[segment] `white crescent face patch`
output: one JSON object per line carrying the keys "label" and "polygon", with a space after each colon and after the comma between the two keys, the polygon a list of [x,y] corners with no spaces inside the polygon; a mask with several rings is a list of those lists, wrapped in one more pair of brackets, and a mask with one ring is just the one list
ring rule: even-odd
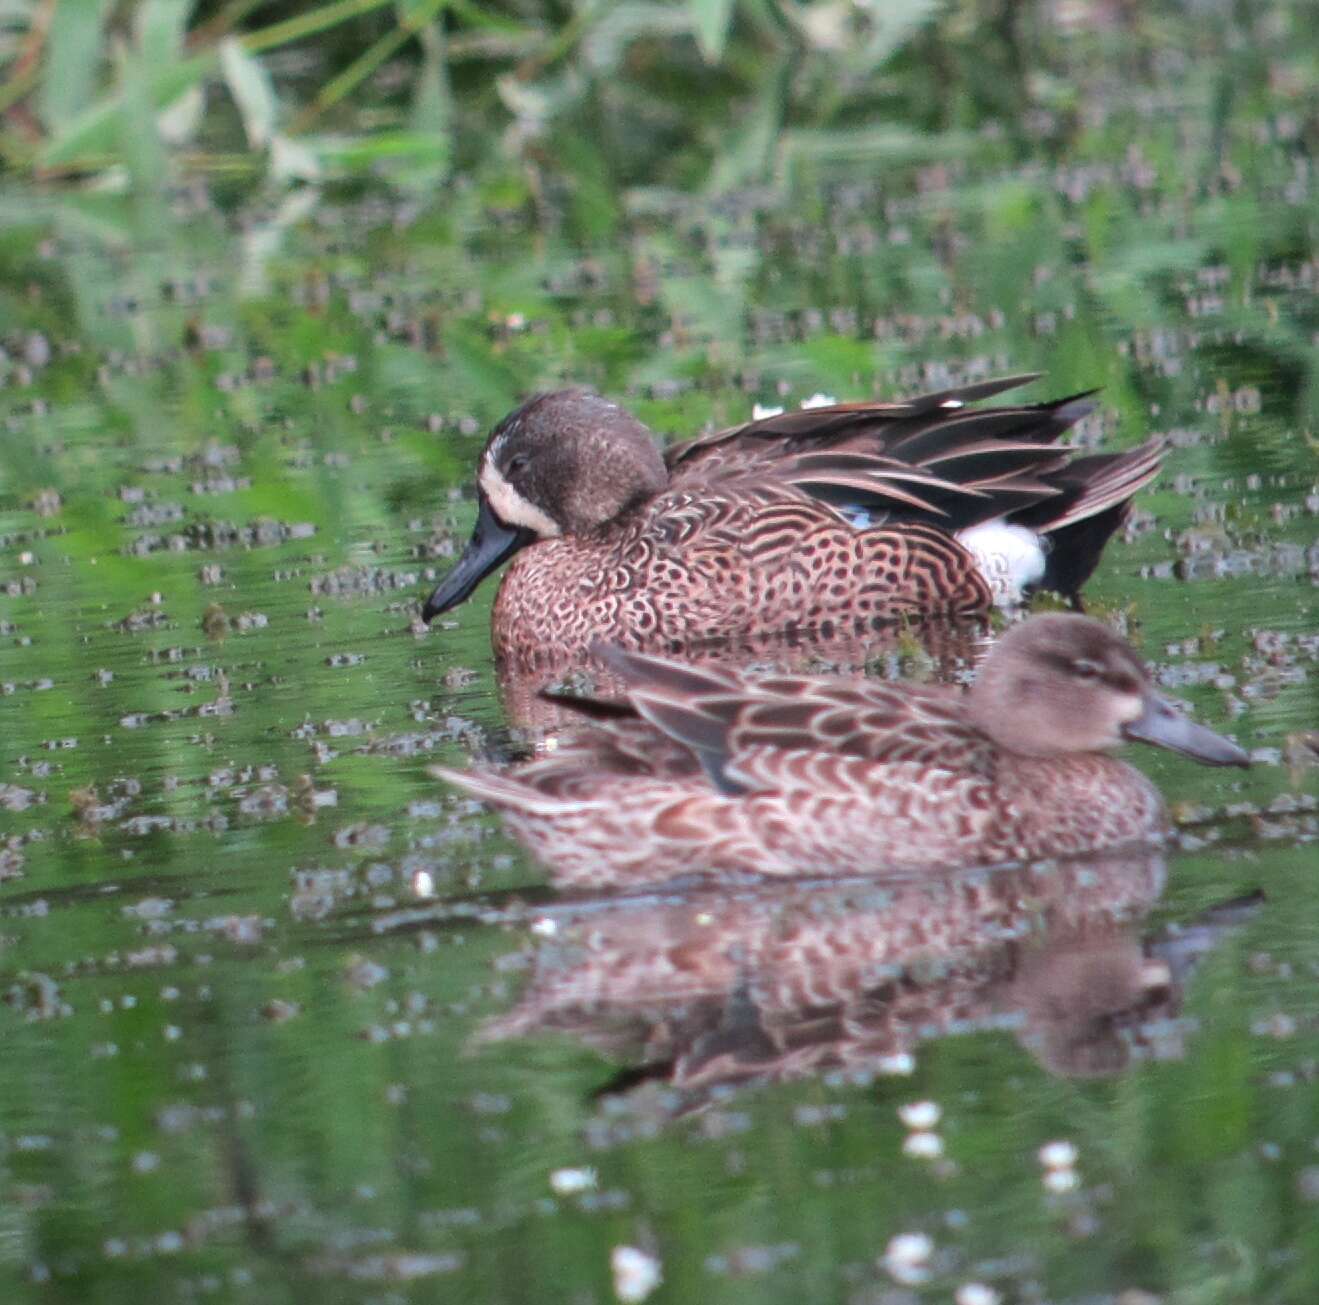
{"label": "white crescent face patch", "polygon": [[491,508],[499,519],[508,525],[529,529],[542,538],[552,538],[561,535],[561,528],[547,513],[530,502],[517,491],[497,468],[488,454],[482,461],[478,482]]}

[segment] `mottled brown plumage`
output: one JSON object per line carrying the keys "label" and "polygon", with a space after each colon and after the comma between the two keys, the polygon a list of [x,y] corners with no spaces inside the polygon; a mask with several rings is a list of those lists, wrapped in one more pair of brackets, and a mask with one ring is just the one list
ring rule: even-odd
{"label": "mottled brown plumage", "polygon": [[1131,497],[1158,473],[1161,445],[1155,440],[1123,454],[1079,457],[1056,441],[1093,406],[1084,395],[1037,405],[975,409],[967,406],[1032,378],[1014,376],[893,404],[857,403],[788,412],[659,450],[646,428],[618,406],[583,390],[536,396],[495,428],[478,464],[479,514],[469,547],[423,608],[426,620],[464,600],[485,575],[512,555],[494,606],[491,639],[503,664],[544,669],[579,660],[597,637],[626,648],[674,651],[716,639],[789,629],[841,635],[910,616],[983,614],[996,602],[1017,602],[1026,587],[1052,588],[1074,599],[1129,509]]}
{"label": "mottled brown plumage", "polygon": [[600,886],[649,882],[692,872],[751,872],[769,875],[890,872],[1077,854],[1161,835],[1165,813],[1157,790],[1140,772],[1104,752],[1130,738],[1181,751],[1207,764],[1245,765],[1248,758],[1235,744],[1186,718],[1155,694],[1143,664],[1127,644],[1098,622],[1077,615],[1050,614],[1017,625],[995,645],[970,691],[827,677],[773,676],[761,679],[608,648],[596,653],[631,685],[627,706],[594,704],[598,724],[508,774],[438,770],[443,778],[503,809],[510,830],[549,865],[559,883]]}

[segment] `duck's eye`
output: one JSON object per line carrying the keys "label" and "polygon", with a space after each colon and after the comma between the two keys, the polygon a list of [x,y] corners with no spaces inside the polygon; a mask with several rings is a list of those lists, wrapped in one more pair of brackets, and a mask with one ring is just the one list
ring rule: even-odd
{"label": "duck's eye", "polygon": [[522,474],[526,470],[528,463],[528,458],[524,455],[519,454],[511,458],[507,464],[506,470],[506,474],[510,476],[517,476]]}
{"label": "duck's eye", "polygon": [[1072,663],[1072,674],[1077,678],[1083,680],[1093,680],[1099,677],[1102,669],[1098,663],[1087,659],[1078,659]]}

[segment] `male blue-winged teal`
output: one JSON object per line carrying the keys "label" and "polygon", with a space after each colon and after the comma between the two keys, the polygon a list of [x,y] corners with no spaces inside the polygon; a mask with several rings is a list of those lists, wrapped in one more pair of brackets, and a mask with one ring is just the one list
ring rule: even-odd
{"label": "male blue-winged teal", "polygon": [[1021,376],[973,384],[895,404],[865,402],[786,412],[660,450],[650,431],[621,407],[585,390],[568,390],[536,396],[496,426],[478,461],[479,515],[467,549],[423,607],[425,621],[463,601],[487,574],[516,553],[495,599],[491,636],[500,664],[530,669],[578,659],[597,638],[628,648],[676,652],[704,641],[754,633],[813,631],[828,637],[906,617],[981,614],[1038,586],[1075,599],[1136,493],[1158,473],[1161,447],[1156,440],[1124,453],[1078,457],[1056,441],[1093,406],[1084,395],[1033,405],[969,409],[968,405],[1034,378]]}
{"label": "male blue-winged teal", "polygon": [[599,646],[594,652],[629,684],[628,704],[584,703],[601,721],[546,755],[503,774],[438,769],[439,776],[502,809],[513,833],[548,864],[561,884],[632,885],[702,871],[766,874],[862,874],[1065,856],[1161,837],[1166,819],[1159,792],[1141,772],[1104,752],[1127,740],[1147,741],[1212,765],[1248,765],[1238,745],[1187,718],[1155,693],[1145,667],[1132,649],[1102,624],[1081,615],[1039,615],[1013,628],[992,648],[970,690],[829,677],[778,676],[762,679]]}

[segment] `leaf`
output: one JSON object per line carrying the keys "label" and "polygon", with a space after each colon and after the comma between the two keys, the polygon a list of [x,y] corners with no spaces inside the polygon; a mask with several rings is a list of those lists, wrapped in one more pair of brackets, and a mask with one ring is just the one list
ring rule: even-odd
{"label": "leaf", "polygon": [[304,181],[314,183],[321,179],[323,170],[320,159],[315,149],[309,146],[306,141],[292,138],[282,133],[274,133],[270,140],[270,174],[273,180],[280,182]]}
{"label": "leaf", "polygon": [[864,55],[869,67],[876,67],[886,60],[912,37],[919,29],[933,18],[938,6],[938,0],[885,0],[884,4],[872,6],[870,10],[875,26],[870,39],[864,46]]}
{"label": "leaf", "polygon": [[101,30],[106,7],[104,0],[53,5],[38,103],[39,114],[48,131],[53,133],[66,129],[94,99],[102,62]]}
{"label": "leaf", "polygon": [[733,10],[733,0],[688,0],[691,21],[702,57],[708,65],[718,63],[722,57],[729,31]]}
{"label": "leaf", "polygon": [[[57,169],[77,165],[87,159],[114,153],[119,148],[125,104],[123,94],[117,90],[81,112],[40,151],[37,157],[38,166],[45,169]],[[152,104],[157,108],[171,104],[190,88],[201,83],[214,69],[216,56],[213,50],[190,58],[173,62],[150,78],[149,94]]]}
{"label": "leaf", "polygon": [[446,66],[443,29],[439,23],[430,23],[419,31],[424,60],[416,81],[410,115],[409,125],[412,133],[432,139],[437,146],[437,155],[433,160],[412,170],[407,179],[414,188],[427,188],[443,180],[448,172],[452,143],[452,104]]}
{"label": "leaf", "polygon": [[182,47],[188,19],[192,6],[192,0],[141,0],[134,15],[138,47],[147,67],[163,67],[177,59]]}
{"label": "leaf", "polygon": [[658,39],[688,35],[693,29],[692,16],[678,8],[645,0],[623,0],[606,6],[593,20],[583,37],[581,48],[585,63],[598,74],[613,73],[620,64],[628,46],[635,40],[646,38]]}
{"label": "leaf", "polygon": [[728,134],[714,160],[706,189],[709,194],[724,194],[764,179],[776,143],[780,137],[788,96],[789,67],[786,59],[777,59],[762,80],[758,95],[743,115],[740,125]]}
{"label": "leaf", "polygon": [[275,213],[265,220],[251,226],[242,236],[237,273],[237,281],[240,297],[250,299],[266,296],[270,293],[267,274],[270,261],[282,246],[286,232],[306,218],[319,202],[319,191],[313,187],[301,187],[286,194]]}
{"label": "leaf", "polygon": [[234,37],[227,37],[220,44],[219,51],[222,72],[239,111],[249,145],[255,149],[265,148],[273,137],[278,108],[278,102],[269,74],[260,62]]}
{"label": "leaf", "polygon": [[193,138],[202,120],[205,103],[205,98],[202,86],[198,84],[191,87],[157,114],[156,121],[157,128],[163,140],[169,145],[176,146],[184,144]]}
{"label": "leaf", "polygon": [[117,74],[124,105],[119,156],[131,176],[133,190],[138,200],[137,210],[145,229],[164,219],[161,195],[167,172],[167,161],[156,121],[156,107],[152,100],[144,56],[130,46],[121,43],[116,52]]}

